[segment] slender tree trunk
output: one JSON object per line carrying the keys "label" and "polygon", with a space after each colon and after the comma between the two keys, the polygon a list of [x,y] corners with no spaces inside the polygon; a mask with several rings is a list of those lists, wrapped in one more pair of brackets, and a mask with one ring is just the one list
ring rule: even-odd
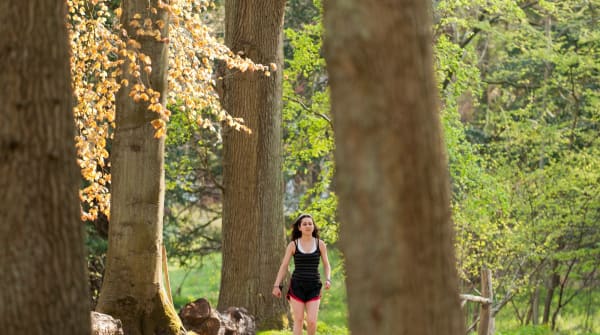
{"label": "slender tree trunk", "polygon": [[562,279],[558,275],[558,285],[559,289],[558,298],[557,304],[552,316],[551,325],[551,330],[555,331],[556,327],[556,322],[558,315],[563,307],[568,303],[563,300],[566,286],[568,282],[569,277],[573,268],[577,262],[577,258],[573,258],[569,263],[567,270]]}
{"label": "slender tree trunk", "polygon": [[72,93],[69,64],[69,46],[65,24],[66,6],[65,1],[39,1],[5,0],[0,3],[0,265],[0,332],[4,334],[67,335],[90,334],[91,330],[83,232],[83,226],[79,218],[78,182],[79,178],[76,161],[72,107]]}
{"label": "slender tree trunk", "polygon": [[325,2],[326,59],[330,76],[336,147],[335,155],[337,171],[336,181],[341,223],[341,240],[346,262],[350,330],[354,334],[409,334],[414,335],[437,334],[464,335],[457,288],[458,282],[455,268],[447,167],[443,146],[433,70],[430,2],[417,0],[375,1],[330,1]]}
{"label": "slender tree trunk", "polygon": [[233,68],[225,77],[221,99],[224,107],[233,116],[243,118],[247,126],[252,129],[252,134],[228,129],[224,130],[223,169],[224,188],[223,201],[223,261],[218,308],[222,310],[230,306],[246,307],[257,319],[257,324],[260,329],[281,328],[287,309],[284,299],[274,299],[271,294],[273,284],[285,247],[283,215],[282,134],[281,125],[282,35],[285,0],[227,0],[225,4],[226,22],[225,40],[228,47],[236,53],[240,53],[259,64],[277,64],[277,71],[268,77],[261,73],[247,71],[243,73]]}
{"label": "slender tree trunk", "polygon": [[539,323],[539,300],[540,288],[536,286],[530,300],[530,306],[525,323],[527,326],[531,321],[531,324],[536,325]]}
{"label": "slender tree trunk", "polygon": [[554,296],[554,292],[560,283],[560,277],[557,272],[558,266],[558,261],[552,261],[552,272],[551,276],[548,281],[547,286],[546,298],[545,298],[543,315],[542,324],[546,325],[549,323],[553,297]]}
{"label": "slender tree trunk", "polygon": [[[478,335],[493,335],[495,331],[495,322],[493,312],[492,304],[481,303],[480,305]],[[481,296],[490,300],[493,301],[493,292],[492,277],[491,270],[483,267],[481,271]]]}
{"label": "slender tree trunk", "polygon": [[[129,335],[182,334],[183,330],[181,323],[161,284],[161,256],[164,198],[164,138],[155,139],[151,121],[159,115],[147,110],[147,104],[134,102],[128,95],[130,88],[121,88],[117,100],[116,128],[112,152],[111,218],[109,228],[109,244],[106,270],[97,310],[122,320],[125,333]],[[138,37],[129,22],[137,14],[141,15],[140,23],[146,18],[168,22],[168,15],[157,6],[158,1],[126,0],[122,2],[122,24],[129,29],[129,35],[140,41],[142,52],[151,58],[153,69],[150,76],[142,74],[141,79],[145,84],[161,94],[161,102],[164,106],[167,92],[166,81],[168,44],[157,40],[153,37]],[[129,62],[124,63],[124,77],[132,83],[136,82],[128,71]],[[156,15],[152,15],[149,6],[159,9]],[[167,36],[167,23],[161,34]]]}

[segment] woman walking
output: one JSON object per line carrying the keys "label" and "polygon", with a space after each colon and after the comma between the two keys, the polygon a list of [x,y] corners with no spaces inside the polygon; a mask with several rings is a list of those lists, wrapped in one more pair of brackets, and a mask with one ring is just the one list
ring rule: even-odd
{"label": "woman walking", "polygon": [[291,241],[288,245],[274,284],[272,294],[277,297],[281,297],[282,281],[287,271],[290,259],[294,258],[294,268],[288,292],[286,296],[292,308],[293,320],[293,335],[302,335],[302,329],[305,311],[306,311],[307,331],[309,335],[316,334],[317,319],[321,295],[322,284],[318,268],[320,259],[322,259],[326,278],[325,289],[329,289],[331,285],[331,270],[327,255],[326,243],[319,239],[318,230],[311,215],[302,213],[294,222],[291,237]]}

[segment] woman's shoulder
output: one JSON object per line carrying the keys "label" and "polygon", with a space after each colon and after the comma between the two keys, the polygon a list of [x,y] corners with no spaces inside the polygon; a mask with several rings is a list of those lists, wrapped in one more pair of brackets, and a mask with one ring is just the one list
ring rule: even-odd
{"label": "woman's shoulder", "polygon": [[325,248],[326,246],[325,242],[323,241],[325,240],[319,239],[318,241],[320,249],[321,248]]}

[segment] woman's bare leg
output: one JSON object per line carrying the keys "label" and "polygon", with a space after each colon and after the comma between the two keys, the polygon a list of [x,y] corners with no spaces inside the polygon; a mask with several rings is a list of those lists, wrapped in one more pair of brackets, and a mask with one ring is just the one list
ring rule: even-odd
{"label": "woman's bare leg", "polygon": [[293,322],[293,335],[302,335],[303,322],[305,305],[303,302],[290,298],[289,300],[292,308]]}
{"label": "woman's bare leg", "polygon": [[305,304],[306,305],[307,317],[307,334],[310,335],[315,335],[316,333],[317,324],[317,320],[320,302],[320,299],[316,300],[310,301]]}

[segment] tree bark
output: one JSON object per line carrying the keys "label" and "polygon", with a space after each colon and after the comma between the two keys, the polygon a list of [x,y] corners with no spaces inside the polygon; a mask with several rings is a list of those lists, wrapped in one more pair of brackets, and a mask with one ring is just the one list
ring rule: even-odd
{"label": "tree bark", "polygon": [[354,334],[409,334],[414,335],[437,334],[464,334],[457,289],[458,283],[455,265],[449,194],[449,180],[442,138],[432,60],[431,13],[430,2],[417,0],[375,1],[331,1],[325,2],[325,52],[330,79],[335,135],[336,185],[341,223],[341,243],[346,262],[350,332]]}
{"label": "tree bark", "polygon": [[281,328],[288,311],[284,300],[273,298],[271,294],[272,288],[285,247],[285,233],[283,217],[282,131],[281,127],[282,63],[282,40],[283,18],[285,1],[279,0],[227,0],[225,4],[226,22],[225,43],[235,53],[241,53],[256,63],[277,65],[277,70],[268,77],[261,73],[231,69],[224,77],[221,99],[224,107],[232,116],[243,118],[247,126],[252,130],[252,134],[229,129],[224,129],[223,148],[223,261],[218,309],[223,310],[230,306],[246,307],[256,318],[258,327],[262,329]]}
{"label": "tree bark", "polygon": [[65,24],[66,1],[8,0],[0,2],[0,126],[0,268],[0,327],[3,334],[73,335],[90,333],[89,293],[87,283],[83,230],[79,215],[78,185],[79,177],[76,161],[72,107],[73,102],[69,64],[69,46]]}
{"label": "tree bark", "polygon": [[[146,103],[136,103],[128,96],[129,88],[122,87],[117,98],[116,126],[111,159],[112,167],[111,212],[106,270],[97,310],[122,320],[124,332],[129,335],[180,334],[184,332],[181,323],[161,284],[161,257],[164,199],[164,138],[156,139],[151,122],[158,114],[148,111]],[[162,36],[168,36],[168,14],[157,6],[159,1],[125,0],[122,4],[122,25],[127,28],[129,36],[137,39],[141,46],[140,51],[151,58],[153,70],[149,76],[143,73],[139,80],[161,94],[161,104],[165,105],[167,90],[166,81],[168,44],[151,37],[136,36],[135,28],[128,23],[137,14],[141,15],[140,23],[148,18],[155,22],[160,19],[165,23]],[[130,63],[126,62],[123,67],[124,77],[131,83],[136,82],[127,69]],[[151,14],[150,6],[159,10],[156,14]]]}

